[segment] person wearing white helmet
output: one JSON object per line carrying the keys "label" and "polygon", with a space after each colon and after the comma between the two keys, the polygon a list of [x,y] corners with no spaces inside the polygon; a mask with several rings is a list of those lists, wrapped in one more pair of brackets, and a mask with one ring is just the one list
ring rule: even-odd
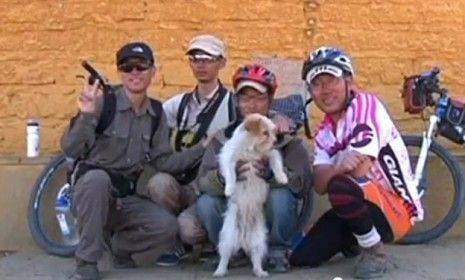
{"label": "person wearing white helmet", "polygon": [[292,250],[289,255],[290,263],[295,266],[318,266],[340,252],[346,255],[360,252],[360,257],[355,266],[354,277],[365,279],[381,277],[386,270],[386,253],[383,243],[398,240],[410,231],[415,221],[422,220],[423,212],[413,177],[406,147],[399,132],[383,104],[377,96],[358,89],[355,85],[355,73],[351,57],[342,50],[332,47],[321,47],[313,51],[304,63],[302,71],[302,77],[316,105],[325,115],[314,139],[315,151],[313,169],[315,191],[321,195],[328,194],[331,209],[324,213],[314,225],[309,226],[295,237]]}

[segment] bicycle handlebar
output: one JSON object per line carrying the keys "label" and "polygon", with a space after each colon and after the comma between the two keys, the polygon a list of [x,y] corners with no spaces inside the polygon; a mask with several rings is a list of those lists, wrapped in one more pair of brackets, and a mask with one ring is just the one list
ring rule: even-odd
{"label": "bicycle handlebar", "polygon": [[418,90],[422,95],[426,95],[427,100],[427,104],[430,106],[434,105],[434,102],[432,96],[433,93],[436,93],[442,96],[447,94],[447,89],[441,87],[439,79],[439,75],[441,71],[439,67],[435,66],[429,71],[427,71],[415,76],[411,76],[416,78],[415,83],[416,90]]}
{"label": "bicycle handlebar", "polygon": [[423,72],[425,73],[420,74],[420,77],[424,79],[431,80],[436,79],[436,78],[439,74],[442,71],[438,68],[440,67],[435,66],[431,71]]}

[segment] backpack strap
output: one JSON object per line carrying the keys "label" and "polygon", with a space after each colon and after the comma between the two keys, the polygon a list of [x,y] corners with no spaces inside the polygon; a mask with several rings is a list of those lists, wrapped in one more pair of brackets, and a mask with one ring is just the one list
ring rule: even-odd
{"label": "backpack strap", "polygon": [[192,94],[193,93],[185,93],[182,98],[178,108],[176,119],[177,124],[177,128],[180,128],[182,120],[190,98]]}
{"label": "backpack strap", "polygon": [[163,111],[162,103],[152,98],[149,98],[152,108],[155,113],[156,116],[151,118],[151,131],[149,145],[151,149],[153,146],[152,141],[155,134],[159,126]]}
{"label": "backpack strap", "polygon": [[198,115],[197,119],[200,124],[199,128],[194,135],[192,142],[194,144],[198,143],[205,135],[216,113],[228,91],[221,83],[217,93],[218,95],[211,105],[209,109],[208,103],[206,108]]}
{"label": "backpack strap", "polygon": [[235,120],[236,114],[236,107],[234,103],[233,97],[234,97],[232,92],[229,92],[228,109],[228,113],[229,123],[230,123]]}
{"label": "backpack strap", "polygon": [[96,126],[95,133],[98,135],[102,134],[110,125],[112,122],[114,118],[116,110],[116,96],[113,90],[108,92],[103,95],[103,106],[102,111],[99,118],[97,128]]}

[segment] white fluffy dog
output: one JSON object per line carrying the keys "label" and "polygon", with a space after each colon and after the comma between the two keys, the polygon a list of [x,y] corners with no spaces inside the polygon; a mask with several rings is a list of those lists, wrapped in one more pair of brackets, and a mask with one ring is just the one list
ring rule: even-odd
{"label": "white fluffy dog", "polygon": [[[264,204],[267,198],[269,187],[267,182],[256,174],[257,170],[253,166],[251,161],[267,158],[276,180],[282,184],[286,184],[288,179],[283,169],[282,158],[279,151],[273,148],[276,138],[277,128],[270,119],[258,114],[251,114],[245,118],[244,122],[234,131],[232,138],[225,143],[219,155],[220,171],[225,181],[225,195],[229,198],[228,205],[220,235],[218,249],[220,257],[220,261],[213,276],[217,277],[224,276],[227,272],[230,257],[242,248],[251,259],[254,274],[259,277],[265,277],[269,274],[262,267],[262,262],[267,252],[267,231],[264,213]],[[247,162],[250,166],[249,170],[244,173],[246,179],[237,182],[236,165],[239,160]]]}

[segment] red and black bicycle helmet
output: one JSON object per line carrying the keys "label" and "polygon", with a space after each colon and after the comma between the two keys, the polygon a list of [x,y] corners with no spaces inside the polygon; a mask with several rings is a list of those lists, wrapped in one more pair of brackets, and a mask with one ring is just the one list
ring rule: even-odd
{"label": "red and black bicycle helmet", "polygon": [[241,89],[237,86],[243,85],[245,81],[250,81],[255,82],[265,87],[266,87],[267,91],[270,96],[273,96],[276,90],[277,86],[277,80],[275,74],[269,70],[262,66],[258,64],[247,64],[237,69],[232,79],[234,91],[236,92]]}

